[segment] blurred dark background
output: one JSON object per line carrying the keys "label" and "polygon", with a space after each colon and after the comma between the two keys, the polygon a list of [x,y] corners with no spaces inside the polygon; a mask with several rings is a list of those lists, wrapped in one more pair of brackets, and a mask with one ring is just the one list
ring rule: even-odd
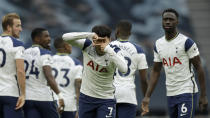
{"label": "blurred dark background", "polygon": [[[179,12],[180,16],[179,31],[184,34],[192,38],[198,45],[201,55],[204,68],[205,68],[207,91],[209,102],[210,100],[210,80],[208,74],[210,71],[208,70],[210,65],[207,60],[210,60],[210,49],[208,40],[210,36],[210,22],[209,24],[210,16],[209,14],[210,10],[210,0],[138,0],[0,0],[0,17],[1,17],[10,12],[17,12],[21,17],[23,27],[23,31],[20,39],[24,41],[27,48],[32,45],[30,34],[33,28],[39,27],[43,27],[48,29],[51,35],[52,45],[55,38],[67,32],[87,31],[91,31],[91,29],[94,25],[103,24],[110,26],[113,30],[113,40],[114,38],[114,29],[117,22],[122,19],[126,19],[132,22],[133,27],[132,32],[131,41],[142,46],[146,54],[149,66],[148,77],[150,72],[153,61],[153,42],[163,35],[161,20],[162,11],[167,8],[174,8]],[[165,82],[165,76],[163,72],[152,96],[150,105],[151,111],[148,117],[153,116],[167,116],[167,106]],[[138,73],[136,78],[138,101],[140,106],[142,98]],[[72,56],[82,60],[81,50],[73,48]],[[208,114],[208,111],[201,113],[198,109],[196,112],[196,118],[200,118],[198,114]],[[55,53],[54,47],[51,45],[52,52]],[[204,118],[204,116],[200,117]]]}

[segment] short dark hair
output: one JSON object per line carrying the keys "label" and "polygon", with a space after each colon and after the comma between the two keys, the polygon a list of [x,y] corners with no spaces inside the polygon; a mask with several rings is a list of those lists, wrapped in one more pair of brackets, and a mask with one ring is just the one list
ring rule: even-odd
{"label": "short dark hair", "polygon": [[100,37],[109,37],[110,39],[111,35],[111,31],[112,32],[110,28],[108,26],[104,25],[97,25],[92,28],[92,32],[94,32]]}
{"label": "short dark hair", "polygon": [[43,31],[47,31],[47,29],[43,28],[35,28],[34,30],[33,28],[31,35],[32,41],[34,41],[35,37],[40,36],[41,36],[41,35]]}
{"label": "short dark hair", "polygon": [[14,13],[10,13],[8,14],[4,16],[3,15],[2,21],[2,25],[3,31],[6,31],[7,29],[8,24],[9,26],[13,26],[13,19],[20,19],[20,16],[18,14]]}
{"label": "short dark hair", "polygon": [[63,37],[57,37],[56,39],[55,37],[54,43],[54,47],[57,49],[62,48],[64,46],[64,42],[66,42],[61,38]]}
{"label": "short dark hair", "polygon": [[162,14],[163,17],[164,13],[169,12],[170,12],[175,14],[177,18],[179,18],[179,14],[178,13],[175,9],[169,8],[167,9],[165,9]]}
{"label": "short dark hair", "polygon": [[117,25],[116,27],[118,30],[120,34],[120,36],[122,36],[126,37],[130,35],[132,27],[132,24],[127,20],[121,20]]}

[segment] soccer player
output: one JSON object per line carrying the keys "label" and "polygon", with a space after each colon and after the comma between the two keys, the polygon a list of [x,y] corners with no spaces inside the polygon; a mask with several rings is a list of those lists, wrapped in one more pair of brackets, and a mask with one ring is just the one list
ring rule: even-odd
{"label": "soccer player", "polygon": [[60,106],[59,109],[63,109],[64,106],[62,94],[59,90],[55,81],[54,77],[52,76],[51,69],[52,61],[51,52],[44,48],[44,47],[48,47],[48,46],[50,42],[50,37],[49,33],[46,29],[42,28],[36,28],[32,31],[31,36],[33,43],[32,47],[26,49],[24,54],[25,58],[26,83],[26,102],[24,106],[24,110],[25,118],[59,118],[58,114],[57,109],[53,100],[52,92],[50,88],[58,95],[59,99]]}
{"label": "soccer player", "polygon": [[53,56],[53,63],[52,68],[53,66],[54,76],[59,86],[62,93],[63,93],[65,106],[64,110],[61,114],[61,118],[75,118],[76,113],[77,109],[79,95],[79,91],[81,83],[82,69],[81,63],[77,60],[70,57],[69,54],[70,54],[72,50],[71,45],[70,45],[61,38],[56,38],[54,42],[54,47],[55,47],[57,52],[56,55]]}
{"label": "soccer player", "polygon": [[162,25],[166,35],[162,37],[156,41],[154,48],[154,63],[147,91],[145,96],[142,102],[142,108],[143,110],[142,115],[146,114],[149,110],[148,106],[150,99],[150,97],[155,87],[159,77],[162,66],[163,66],[165,71],[166,77],[166,86],[167,92],[168,106],[170,118],[192,118],[194,115],[194,111],[195,111],[198,93],[198,88],[196,83],[194,74],[193,69],[193,65],[197,73],[200,86],[201,93],[200,94],[199,105],[202,110],[207,108],[208,101],[206,95],[206,88],[205,84],[204,73],[201,63],[198,49],[196,44],[193,40],[186,36],[178,32],[177,28],[179,15],[174,9],[165,9],[162,14]]}
{"label": "soccer player", "polygon": [[112,45],[110,42],[111,29],[109,27],[102,25],[97,25],[92,28],[92,32],[84,32],[80,33],[76,32],[71,33],[67,33],[63,35],[63,39],[67,41],[73,45],[78,47],[82,49],[83,55],[83,64],[84,68],[82,78],[82,83],[80,92],[79,105],[79,118],[115,118],[116,106],[116,102],[114,98],[114,92],[113,79],[114,73],[116,68],[118,68],[120,72],[125,73],[127,72],[127,65],[125,59],[121,55],[120,48],[115,45]]}
{"label": "soccer player", "polygon": [[116,74],[114,77],[114,85],[116,89],[115,92],[115,96],[117,101],[116,108],[116,118],[135,118],[136,114],[137,104],[136,94],[135,77],[135,73],[138,69],[139,73],[141,82],[142,92],[142,94],[145,95],[147,87],[147,78],[146,80],[147,73],[147,69],[148,67],[145,54],[144,55],[143,49],[139,46],[128,41],[131,33],[132,25],[129,21],[123,20],[122,20],[117,24],[116,29],[116,33],[115,33],[117,40],[118,41],[114,41],[112,44],[116,45],[121,49],[123,53],[122,53],[124,57],[127,61],[128,70],[127,73],[123,74],[117,70],[116,69]]}
{"label": "soccer player", "polygon": [[3,118],[23,118],[23,114],[21,109],[25,102],[25,79],[24,62],[24,58],[23,54],[25,49],[24,50],[23,44],[21,41],[17,40],[20,35],[21,30],[22,32],[21,21],[19,15],[15,13],[9,13],[3,17],[2,22],[3,33],[0,37],[0,117]]}

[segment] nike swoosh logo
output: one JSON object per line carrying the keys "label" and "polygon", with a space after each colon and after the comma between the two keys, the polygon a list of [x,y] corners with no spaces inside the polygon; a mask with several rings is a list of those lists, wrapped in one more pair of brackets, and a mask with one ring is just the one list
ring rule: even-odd
{"label": "nike swoosh logo", "polygon": [[187,114],[185,114],[180,114],[180,116],[183,116]]}

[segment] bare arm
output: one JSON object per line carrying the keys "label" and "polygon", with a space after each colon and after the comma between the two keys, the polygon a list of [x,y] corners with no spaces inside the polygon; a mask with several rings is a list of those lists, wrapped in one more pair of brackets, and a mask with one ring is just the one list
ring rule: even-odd
{"label": "bare arm", "polygon": [[79,98],[81,85],[82,80],[80,79],[75,79],[75,90],[76,94],[77,104],[77,106],[79,102]]}
{"label": "bare arm", "polygon": [[157,83],[159,79],[160,73],[162,66],[162,62],[154,62],[154,65],[151,73],[149,82],[148,86],[144,99],[142,101],[141,107],[143,111],[142,112],[141,114],[142,116],[149,112],[149,107],[150,97],[155,88]]}
{"label": "bare arm", "polygon": [[145,97],[150,97],[153,91],[156,86],[157,83],[159,79],[160,73],[162,67],[162,63],[160,62],[154,62],[154,65],[151,73],[149,82],[148,87],[146,92]]}
{"label": "bare arm", "polygon": [[200,95],[199,106],[201,110],[203,110],[207,109],[208,101],[206,95],[206,89],[205,80],[203,67],[201,65],[200,56],[195,56],[194,58],[190,59],[190,61],[193,65],[195,68],[198,74],[198,78],[200,86],[201,93]]}
{"label": "bare arm", "polygon": [[46,78],[49,85],[52,90],[58,95],[59,101],[59,108],[58,109],[60,113],[63,112],[65,106],[64,103],[63,97],[61,93],[58,88],[57,84],[52,74],[52,70],[51,67],[46,65],[47,66],[43,66],[43,69],[45,77]]}
{"label": "bare arm", "polygon": [[16,60],[16,65],[17,79],[20,90],[20,96],[18,100],[16,105],[16,109],[18,109],[22,107],[24,105],[25,101],[25,77],[24,64],[24,60],[22,59],[16,59],[15,62]]}
{"label": "bare arm", "polygon": [[86,38],[91,39],[94,35],[95,37],[95,33],[89,32],[70,32],[72,33],[67,33],[63,34],[62,38],[66,41],[72,45],[80,48],[81,50],[83,48]]}
{"label": "bare arm", "polygon": [[144,96],[145,96],[148,84],[147,86],[147,69],[141,69],[143,70],[139,70],[140,79],[141,83],[141,89]]}
{"label": "bare arm", "polygon": [[110,47],[110,45],[107,45],[104,50],[104,52],[105,52],[110,54],[110,58],[112,62],[114,62],[117,67],[118,68],[120,72],[125,73],[126,73],[128,69],[126,61],[124,58],[124,57],[119,54],[116,53],[118,52],[115,52],[113,48]]}
{"label": "bare arm", "polygon": [[61,93],[60,92],[58,88],[57,84],[52,74],[52,70],[50,66],[43,66],[43,68],[44,74],[51,89],[57,94]]}

